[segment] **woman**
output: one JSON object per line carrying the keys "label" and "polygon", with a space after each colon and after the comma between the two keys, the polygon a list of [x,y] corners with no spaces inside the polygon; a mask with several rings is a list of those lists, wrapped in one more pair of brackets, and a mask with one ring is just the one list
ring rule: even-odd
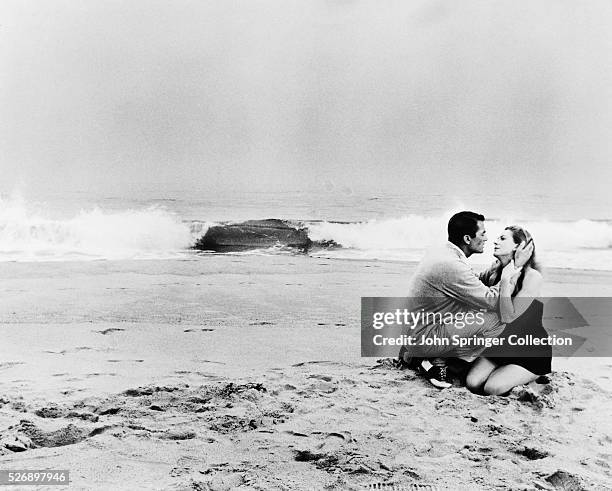
{"label": "woman", "polygon": [[[515,386],[526,384],[551,371],[552,348],[546,345],[540,346],[530,344],[518,347],[508,345],[508,337],[514,334],[520,338],[530,335],[540,338],[549,336],[542,325],[543,303],[533,297],[539,297],[542,283],[542,276],[535,259],[535,246],[530,259],[518,274],[514,267],[513,260],[515,251],[521,242],[528,243],[533,240],[527,231],[517,226],[510,226],[496,239],[494,253],[496,258],[497,268],[493,269],[488,279],[489,285],[500,284],[499,308],[500,318],[507,325],[500,336],[504,343],[487,349],[474,364],[467,376],[466,385],[471,391],[491,395],[499,395],[507,393]],[[508,356],[512,350],[517,352],[516,356]]]}

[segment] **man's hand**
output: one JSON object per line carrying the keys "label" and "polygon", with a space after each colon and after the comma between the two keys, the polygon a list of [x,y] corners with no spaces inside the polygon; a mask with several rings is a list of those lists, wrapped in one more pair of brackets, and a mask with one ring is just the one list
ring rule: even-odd
{"label": "man's hand", "polygon": [[533,241],[531,240],[526,244],[524,240],[517,248],[515,252],[514,263],[516,268],[520,268],[524,266],[528,262],[531,257],[533,253],[534,247]]}

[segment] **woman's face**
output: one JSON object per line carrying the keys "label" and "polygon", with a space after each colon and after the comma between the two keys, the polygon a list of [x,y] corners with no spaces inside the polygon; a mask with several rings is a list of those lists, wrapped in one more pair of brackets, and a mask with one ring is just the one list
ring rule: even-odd
{"label": "woman's face", "polygon": [[494,256],[507,256],[513,254],[517,247],[513,239],[511,230],[504,230],[500,236],[494,240]]}

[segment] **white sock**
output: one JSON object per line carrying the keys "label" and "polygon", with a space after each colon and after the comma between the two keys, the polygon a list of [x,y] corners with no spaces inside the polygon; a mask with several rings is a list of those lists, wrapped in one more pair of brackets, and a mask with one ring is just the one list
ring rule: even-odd
{"label": "white sock", "polygon": [[421,363],[421,367],[426,371],[429,371],[433,366],[433,365],[428,359],[424,359]]}

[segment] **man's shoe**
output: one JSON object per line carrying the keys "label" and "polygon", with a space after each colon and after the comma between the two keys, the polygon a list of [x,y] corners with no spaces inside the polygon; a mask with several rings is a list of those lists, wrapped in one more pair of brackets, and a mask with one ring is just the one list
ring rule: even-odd
{"label": "man's shoe", "polygon": [[424,358],[410,356],[408,352],[404,346],[402,346],[398,357],[397,364],[398,368],[403,369],[401,370],[408,369],[419,370],[420,365],[423,359]]}
{"label": "man's shoe", "polygon": [[452,379],[447,372],[447,368],[446,365],[432,365],[428,360],[424,360],[421,364],[421,367],[424,372],[424,375],[428,380],[431,384],[440,389],[448,388],[452,386]]}

